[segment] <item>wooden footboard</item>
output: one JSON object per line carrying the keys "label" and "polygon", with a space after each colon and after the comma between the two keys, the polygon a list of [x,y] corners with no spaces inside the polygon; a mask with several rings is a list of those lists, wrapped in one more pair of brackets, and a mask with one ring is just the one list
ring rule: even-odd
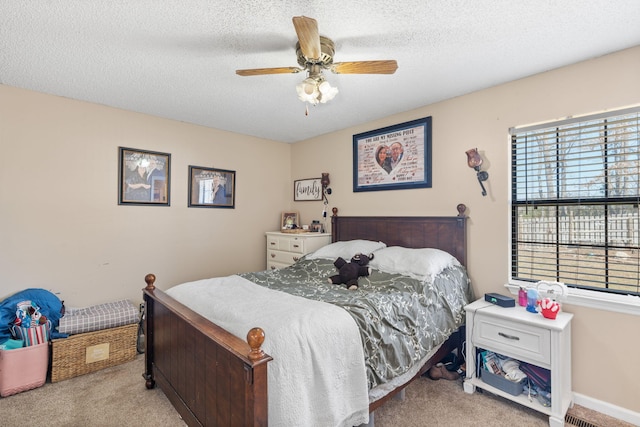
{"label": "wooden footboard", "polygon": [[152,388],[157,383],[189,426],[205,425],[228,426],[268,426],[267,365],[272,358],[264,353],[260,348],[264,340],[264,332],[257,327],[248,332],[247,342],[243,341],[176,301],[154,286],[155,276],[150,274],[144,278],[147,284],[143,292],[145,304],[145,370],[146,388]]}

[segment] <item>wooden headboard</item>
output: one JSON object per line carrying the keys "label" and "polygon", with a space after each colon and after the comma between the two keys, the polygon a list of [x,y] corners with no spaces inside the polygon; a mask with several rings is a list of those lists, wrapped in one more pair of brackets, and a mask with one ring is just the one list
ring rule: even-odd
{"label": "wooden headboard", "polygon": [[447,252],[454,256],[461,264],[466,266],[466,226],[465,205],[458,204],[458,216],[446,217],[382,217],[360,216],[337,216],[337,209],[333,207],[332,226],[332,242],[358,239],[375,240],[381,241],[390,246],[402,246],[412,248],[436,248]]}

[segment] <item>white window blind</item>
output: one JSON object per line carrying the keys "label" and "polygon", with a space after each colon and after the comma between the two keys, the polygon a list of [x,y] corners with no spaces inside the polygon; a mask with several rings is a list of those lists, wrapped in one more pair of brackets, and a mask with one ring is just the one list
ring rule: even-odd
{"label": "white window blind", "polygon": [[640,107],[528,127],[511,129],[512,150],[511,245],[511,279],[534,282],[541,280],[559,281],[573,287],[607,292],[640,295],[640,218],[639,214],[640,194]]}

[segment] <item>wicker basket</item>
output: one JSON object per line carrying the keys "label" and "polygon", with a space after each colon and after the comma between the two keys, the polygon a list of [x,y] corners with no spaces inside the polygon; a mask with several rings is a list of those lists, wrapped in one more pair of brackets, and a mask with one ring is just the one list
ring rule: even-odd
{"label": "wicker basket", "polygon": [[133,360],[137,352],[136,348],[138,324],[133,324],[70,336],[66,338],[52,340],[51,371],[51,383],[75,377]]}

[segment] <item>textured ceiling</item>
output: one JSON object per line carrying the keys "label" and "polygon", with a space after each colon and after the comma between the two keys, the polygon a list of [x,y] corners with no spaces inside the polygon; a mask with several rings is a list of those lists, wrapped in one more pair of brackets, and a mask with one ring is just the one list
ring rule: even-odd
{"label": "textured ceiling", "polygon": [[[283,142],[295,142],[381,118],[446,99],[630,47],[640,45],[640,0],[442,0],[350,1],[163,0],[0,0],[0,83]],[[291,17],[302,15],[317,19],[320,34],[333,39],[336,45],[335,62],[396,59],[399,67],[394,75],[337,75],[325,71],[325,77],[340,91],[333,101],[310,108],[306,117],[304,104],[296,98],[295,85],[305,77],[302,73],[241,77],[235,74],[236,69],[297,66],[294,47],[297,40]]]}

